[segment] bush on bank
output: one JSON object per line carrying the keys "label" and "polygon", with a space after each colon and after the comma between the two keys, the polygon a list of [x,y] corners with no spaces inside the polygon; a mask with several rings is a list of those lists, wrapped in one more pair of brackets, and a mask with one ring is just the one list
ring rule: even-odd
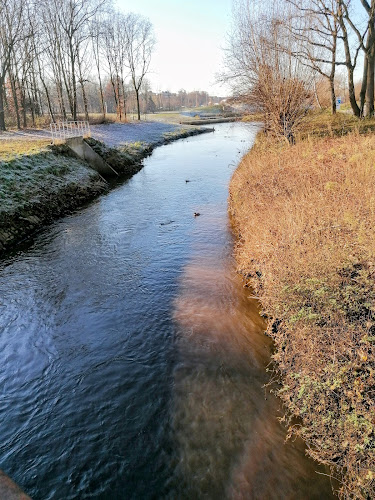
{"label": "bush on bank", "polygon": [[264,313],[269,319],[267,332],[275,341],[274,361],[282,386],[277,391],[284,404],[289,433],[301,436],[306,441],[308,454],[318,461],[331,467],[332,475],[339,480],[339,495],[344,498],[375,498],[375,136],[352,133],[345,137],[309,138],[289,148],[262,139],[244,158],[232,178],[230,189],[230,211],[238,241],[236,251],[238,268],[261,301]]}

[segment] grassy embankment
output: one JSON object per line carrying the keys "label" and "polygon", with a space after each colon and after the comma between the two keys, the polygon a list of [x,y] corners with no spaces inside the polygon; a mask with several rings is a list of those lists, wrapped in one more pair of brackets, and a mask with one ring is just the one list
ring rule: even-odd
{"label": "grassy embankment", "polygon": [[57,217],[79,206],[87,200],[104,191],[106,187],[104,181],[92,170],[78,159],[65,155],[61,149],[52,149],[48,147],[48,141],[0,141],[0,254],[33,232]]}
{"label": "grassy embankment", "polygon": [[[12,141],[0,141],[0,255],[53,220],[81,206],[108,189],[109,185],[83,161],[74,157],[65,146],[51,147],[48,140],[14,140]],[[120,179],[129,178],[142,168],[142,159],[149,155],[155,147],[182,138],[204,132],[204,129],[194,128],[180,128],[165,134],[157,141],[150,143],[141,141],[117,148],[110,148],[98,141],[88,139],[89,145],[121,175]]]}
{"label": "grassy embankment", "polygon": [[284,404],[289,433],[301,436],[306,441],[308,454],[318,461],[331,467],[332,475],[339,480],[341,496],[345,498],[375,498],[375,136],[367,131],[375,129],[375,121],[359,121],[352,116],[340,115],[333,119],[323,113],[308,118],[295,146],[273,143],[259,134],[257,144],[243,159],[232,179],[230,189],[230,210],[238,240],[236,251],[238,268],[261,301],[264,315],[269,319],[267,332],[275,340],[275,370],[281,383],[277,391]]}

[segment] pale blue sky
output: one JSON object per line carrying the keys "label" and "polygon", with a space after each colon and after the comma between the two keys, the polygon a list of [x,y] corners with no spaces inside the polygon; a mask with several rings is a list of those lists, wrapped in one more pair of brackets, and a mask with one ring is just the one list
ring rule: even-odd
{"label": "pale blue sky", "polygon": [[134,1],[122,0],[116,0],[116,6],[124,12],[135,12],[147,16],[153,24],[157,41],[152,63],[152,71],[148,77],[154,91],[161,90],[177,91],[182,88],[188,91],[197,90],[206,90],[212,94],[223,95],[227,93],[226,89],[215,84],[215,74],[222,69],[223,52],[220,48],[225,45],[225,38],[231,24],[232,0],[138,0]]}
{"label": "pale blue sky", "polygon": [[[152,63],[151,72],[148,77],[154,91],[163,90],[177,91],[182,88],[188,91],[197,90],[205,90],[212,94],[224,96],[229,93],[228,89],[215,84],[215,73],[221,72],[223,59],[223,49],[227,33],[231,30],[232,0],[113,0],[117,8],[125,12],[136,12],[148,17],[153,24],[157,41]],[[366,14],[359,0],[353,0],[352,11],[357,22],[361,19],[366,19]],[[355,73],[357,78],[361,77],[362,70],[359,62]]]}

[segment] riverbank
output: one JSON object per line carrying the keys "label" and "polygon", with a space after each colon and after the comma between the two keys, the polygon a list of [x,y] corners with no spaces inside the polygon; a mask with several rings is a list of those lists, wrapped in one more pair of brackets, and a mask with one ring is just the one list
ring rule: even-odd
{"label": "riverbank", "polygon": [[[284,444],[285,432],[278,422],[280,403],[271,395],[264,399],[270,341],[263,334],[263,325],[256,302],[247,300],[248,292],[233,275],[232,239],[227,222],[227,188],[233,167],[251,146],[258,127],[238,123],[217,126],[215,134],[191,138],[157,150],[146,160],[144,170],[92,204],[44,230],[29,249],[0,262],[1,280],[0,350],[7,361],[1,364],[0,383],[8,397],[2,411],[1,467],[33,498],[206,498],[295,498],[331,498],[329,478],[315,473],[315,463],[305,458],[302,442]],[[33,415],[20,428],[19,415]]]}
{"label": "riverbank", "polygon": [[191,125],[205,125],[212,124],[225,123],[229,123],[239,121],[241,121],[241,118],[237,117],[222,117],[220,118],[212,118],[191,120],[186,120],[179,122],[184,125],[186,124]]}
{"label": "riverbank", "polygon": [[[267,332],[275,341],[275,378],[283,384],[276,390],[284,404],[289,435],[301,436],[307,445],[307,453],[319,462],[330,466],[332,474],[339,482],[339,495],[344,498],[375,498],[375,335],[375,230],[375,168],[375,136],[360,135],[357,130],[344,137],[334,137],[333,127],[329,126],[332,137],[317,138],[306,132],[305,139],[290,147],[269,142],[260,136],[257,144],[244,158],[232,178],[230,189],[230,210],[237,239],[236,255],[239,271],[262,304],[263,313],[268,319]],[[370,125],[363,122],[358,127]]]}
{"label": "riverbank", "polygon": [[[59,217],[75,210],[109,189],[110,185],[106,182],[83,161],[72,156],[67,148],[50,146],[40,136],[32,140],[0,141],[0,255],[24,240],[43,227]],[[106,144],[93,138],[88,140],[90,146],[120,173],[120,181],[130,177],[142,168],[142,159],[151,153],[154,148],[178,139],[212,131],[208,129],[153,123],[140,124],[115,124],[96,126],[93,131],[93,136],[105,140]]]}

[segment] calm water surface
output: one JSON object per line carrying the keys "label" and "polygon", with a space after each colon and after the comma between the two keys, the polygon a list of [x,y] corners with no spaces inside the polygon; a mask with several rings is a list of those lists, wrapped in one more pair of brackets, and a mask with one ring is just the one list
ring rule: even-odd
{"label": "calm water surface", "polygon": [[263,390],[271,345],[262,332],[262,320],[236,275],[231,257],[232,243],[226,215],[229,178],[242,154],[251,146],[257,128],[239,124],[218,124],[215,133],[191,138],[155,150],[140,173],[84,209],[44,230],[29,248],[0,262],[0,466],[35,499],[158,499],[222,499],[318,499],[331,497],[330,483],[313,462],[305,458],[301,443],[284,445],[285,432],[276,419],[281,415],[277,401]]}

